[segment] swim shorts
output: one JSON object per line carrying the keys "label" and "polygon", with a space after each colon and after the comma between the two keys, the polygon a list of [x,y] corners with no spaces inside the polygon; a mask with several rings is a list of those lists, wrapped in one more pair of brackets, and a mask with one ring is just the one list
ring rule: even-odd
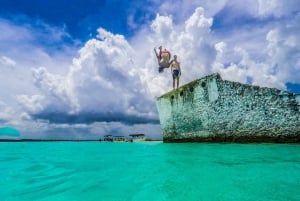
{"label": "swim shorts", "polygon": [[173,70],[172,74],[173,78],[174,79],[175,79],[179,76],[180,72],[178,69],[174,69],[176,70]]}

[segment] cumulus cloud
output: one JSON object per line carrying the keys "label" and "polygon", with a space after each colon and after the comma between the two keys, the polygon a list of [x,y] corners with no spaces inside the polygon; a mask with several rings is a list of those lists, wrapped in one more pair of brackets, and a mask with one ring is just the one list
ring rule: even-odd
{"label": "cumulus cloud", "polygon": [[280,81],[288,82],[286,81],[298,82],[300,81],[299,76],[300,78],[300,39],[297,33],[300,33],[300,24],[298,23],[300,19],[300,14],[297,14],[294,18],[287,22],[283,25],[280,25],[273,29],[268,32],[266,39],[268,42],[267,51],[268,49],[268,54],[272,59],[269,66],[272,66],[274,71],[273,74],[277,74],[276,75]]}
{"label": "cumulus cloud", "polygon": [[79,56],[75,58],[66,76],[55,75],[48,72],[46,68],[33,69],[33,76],[35,84],[47,96],[47,100],[54,99],[57,101],[48,101],[47,106],[41,111],[32,113],[32,116],[37,119],[46,119],[53,123],[74,123],[72,124],[85,123],[90,124],[97,121],[101,122],[105,121],[109,122],[114,121],[119,121],[125,124],[158,123],[157,114],[153,111],[155,106],[153,99],[149,98],[143,90],[138,67],[133,63],[134,53],[132,48],[122,35],[115,35],[103,29],[99,29],[99,35],[94,39],[89,40],[79,51]]}
{"label": "cumulus cloud", "polygon": [[42,101],[43,101],[45,97],[40,95],[31,95],[33,96],[25,95],[19,95],[18,94],[17,99],[21,105],[22,105],[26,108],[24,109],[28,111],[31,113],[36,113],[42,110],[43,110],[44,106],[42,105]]}
{"label": "cumulus cloud", "polygon": [[299,39],[298,35],[299,29],[299,13],[291,18],[285,19],[280,23],[271,23],[273,26],[268,25],[263,29],[257,29],[253,28],[251,32],[244,32],[238,36],[233,32],[233,37],[239,41],[238,43],[223,38],[224,41],[216,43],[215,47],[217,51],[217,58],[213,66],[215,71],[219,71],[224,78],[245,83],[250,79],[252,84],[263,86],[274,87],[282,89],[286,89],[286,82],[293,82],[298,83],[300,74],[299,73]]}
{"label": "cumulus cloud", "polygon": [[33,80],[36,86],[37,87],[43,91],[50,99],[48,102],[52,103],[61,110],[72,113],[76,112],[79,108],[76,97],[72,94],[72,89],[68,84],[68,83],[64,77],[60,75],[54,75],[48,72],[46,68],[45,67],[41,67],[36,69],[32,69]]}
{"label": "cumulus cloud", "polygon": [[268,16],[273,16],[278,18],[280,17],[289,15],[289,14],[294,12],[298,12],[300,7],[299,2],[298,0],[280,1],[282,0],[272,0],[268,1],[262,0],[257,0],[258,5],[257,10],[258,8],[258,15],[263,17]]}

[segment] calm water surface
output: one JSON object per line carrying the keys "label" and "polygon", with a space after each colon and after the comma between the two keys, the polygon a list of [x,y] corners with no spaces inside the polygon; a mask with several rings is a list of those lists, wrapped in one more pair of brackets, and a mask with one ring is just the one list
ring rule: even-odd
{"label": "calm water surface", "polygon": [[280,144],[168,144],[157,142],[153,143],[117,143],[83,142],[23,142],[21,143],[0,143],[0,197],[2,201],[31,201],[35,200],[44,201],[57,201],[61,200],[84,201],[102,200],[109,201],[158,201],[162,200],[183,201],[230,201],[234,200],[253,201],[300,201],[300,145]]}

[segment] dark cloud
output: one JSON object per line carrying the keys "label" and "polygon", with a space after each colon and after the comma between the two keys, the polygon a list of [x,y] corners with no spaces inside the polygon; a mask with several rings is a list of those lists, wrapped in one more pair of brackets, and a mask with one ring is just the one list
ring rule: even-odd
{"label": "dark cloud", "polygon": [[43,139],[60,140],[87,140],[85,139],[93,140],[91,139],[95,140],[99,139],[99,136],[91,134],[89,128],[75,128],[69,127],[68,129],[64,128],[52,128],[48,130],[43,133]]}
{"label": "dark cloud", "polygon": [[81,112],[77,114],[70,114],[59,111],[54,112],[50,111],[46,111],[39,113],[30,115],[35,119],[44,120],[49,121],[49,123],[58,124],[91,124],[97,122],[120,122],[127,125],[142,124],[148,123],[151,124],[159,124],[159,120],[155,118],[141,117],[115,112],[117,113],[113,113],[105,112],[107,113],[95,112]]}
{"label": "dark cloud", "polygon": [[9,122],[7,120],[3,119],[0,118],[0,124],[3,124]]}

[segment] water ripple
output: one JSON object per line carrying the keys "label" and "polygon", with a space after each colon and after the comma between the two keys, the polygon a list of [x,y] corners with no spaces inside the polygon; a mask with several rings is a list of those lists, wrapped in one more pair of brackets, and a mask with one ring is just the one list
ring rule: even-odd
{"label": "water ripple", "polygon": [[92,201],[96,200],[115,201],[121,200],[126,201],[138,200],[149,201],[171,200],[176,201],[183,200],[196,201],[220,200],[224,201],[241,200],[300,200],[299,190],[300,186],[300,146],[280,145],[247,145],[225,144],[165,144],[129,143],[93,143],[32,143],[0,144],[0,199],[7,201],[29,201],[36,200],[40,201],[77,200]]}

